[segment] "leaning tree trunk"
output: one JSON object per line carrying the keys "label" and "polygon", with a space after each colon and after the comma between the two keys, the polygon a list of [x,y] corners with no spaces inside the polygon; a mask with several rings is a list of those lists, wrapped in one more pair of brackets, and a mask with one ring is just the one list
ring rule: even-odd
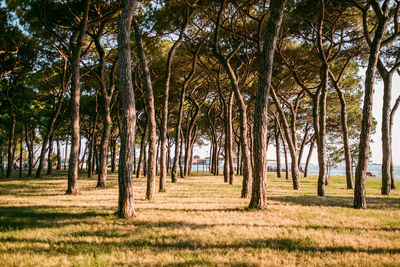
{"label": "leaning tree trunk", "polygon": [[69,162],[68,177],[68,186],[66,194],[74,195],[79,192],[78,183],[79,159],[80,137],[80,97],[81,93],[80,82],[80,67],[81,55],[84,38],[86,34],[87,25],[90,6],[90,0],[85,0],[84,3],[85,8],[84,15],[80,23],[78,36],[74,34],[70,44],[72,48],[71,65],[71,105],[71,146]]}
{"label": "leaning tree trunk", "polygon": [[131,22],[137,1],[133,0],[124,0],[122,3],[122,10],[118,24],[118,48],[119,70],[120,92],[122,111],[122,122],[121,141],[118,174],[119,189],[118,212],[118,216],[123,218],[135,216],[132,175],[133,163],[133,149],[135,142],[136,118],[135,98],[132,83],[131,58],[130,43],[130,36]]}
{"label": "leaning tree trunk", "polygon": [[304,172],[304,177],[307,177],[308,175],[308,170],[310,161],[314,147],[315,143],[314,137],[313,136],[310,142],[310,146],[308,155],[306,160]]}

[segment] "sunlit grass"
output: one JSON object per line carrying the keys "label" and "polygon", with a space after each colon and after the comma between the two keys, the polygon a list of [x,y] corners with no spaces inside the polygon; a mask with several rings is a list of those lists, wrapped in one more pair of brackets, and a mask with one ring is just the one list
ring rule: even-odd
{"label": "sunlit grass", "polygon": [[247,211],[248,199],[240,199],[241,178],[236,177],[234,186],[223,184],[223,176],[216,177],[194,172],[192,177],[179,180],[177,184],[168,183],[166,192],[158,193],[154,201],[144,201],[145,178],[135,179],[135,198],[137,218],[121,220],[114,215],[117,208],[117,177],[113,173],[108,181],[108,189],[95,189],[96,179],[86,179],[83,173],[80,182],[81,194],[77,196],[66,196],[66,173],[58,173],[54,176],[41,179],[0,180],[0,266],[88,266],[131,265],[239,265],[292,266],[296,265],[315,266],[329,265],[342,266],[375,266],[379,265],[400,266],[400,190],[394,190],[390,196],[380,196],[380,181],[371,179],[367,184],[368,210],[355,210],[351,207],[353,192],[346,189],[345,178],[332,176],[325,197],[316,197],[316,177],[302,178],[300,191],[293,191],[291,180],[279,179],[272,173],[268,180],[268,201],[271,208],[267,211]]}

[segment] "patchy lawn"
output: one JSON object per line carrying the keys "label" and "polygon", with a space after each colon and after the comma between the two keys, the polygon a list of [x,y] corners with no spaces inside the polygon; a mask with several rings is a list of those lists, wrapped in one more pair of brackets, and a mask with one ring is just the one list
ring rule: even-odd
{"label": "patchy lawn", "polygon": [[368,210],[357,210],[351,209],[353,190],[346,190],[345,177],[331,177],[326,197],[316,197],[316,177],[301,178],[301,190],[293,191],[291,181],[277,178],[271,173],[268,182],[269,211],[246,210],[249,199],[240,199],[241,177],[235,177],[235,184],[231,186],[223,183],[223,176],[216,177],[194,172],[192,177],[179,180],[177,184],[168,183],[166,192],[157,194],[155,200],[150,202],[144,200],[145,178],[135,179],[135,195],[137,218],[120,220],[114,214],[117,208],[117,178],[115,173],[109,177],[107,189],[94,189],[98,180],[83,178],[79,181],[81,194],[77,196],[65,196],[67,182],[65,171],[44,179],[0,180],[0,266],[90,266],[133,265],[214,265],[319,266],[323,265],[348,266],[360,265],[365,266],[400,266],[400,190],[394,190],[389,197],[380,195],[380,180],[372,179],[367,181]]}

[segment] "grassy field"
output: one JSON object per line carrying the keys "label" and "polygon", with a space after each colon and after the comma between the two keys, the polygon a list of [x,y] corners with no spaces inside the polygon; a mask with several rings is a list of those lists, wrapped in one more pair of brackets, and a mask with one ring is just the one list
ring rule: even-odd
{"label": "grassy field", "polygon": [[144,200],[145,178],[135,179],[135,195],[137,218],[120,220],[114,214],[117,208],[117,175],[111,175],[107,189],[95,190],[96,180],[84,178],[80,180],[81,194],[77,196],[64,195],[66,188],[66,172],[42,179],[0,180],[0,266],[98,266],[121,265],[191,265],[316,266],[400,266],[400,190],[394,190],[390,197],[381,197],[380,192],[380,181],[371,179],[367,183],[368,210],[356,210],[352,209],[352,191],[345,189],[344,177],[331,177],[326,197],[316,197],[316,177],[301,178],[301,189],[295,192],[290,181],[276,178],[272,173],[268,179],[269,211],[258,211],[246,210],[249,200],[240,198],[241,180],[238,176],[233,186],[223,184],[223,178],[194,173],[192,177],[180,179],[178,184],[167,183],[167,192],[157,194],[155,200],[150,202]]}

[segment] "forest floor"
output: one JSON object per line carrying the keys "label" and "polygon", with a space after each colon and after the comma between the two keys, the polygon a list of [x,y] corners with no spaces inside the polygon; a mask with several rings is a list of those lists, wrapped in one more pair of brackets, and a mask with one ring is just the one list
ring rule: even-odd
{"label": "forest floor", "polygon": [[194,172],[192,177],[179,180],[177,184],[168,183],[166,192],[157,194],[154,201],[144,201],[145,178],[135,179],[135,201],[137,216],[132,219],[118,219],[115,214],[117,207],[117,175],[113,174],[109,177],[107,189],[95,189],[97,178],[87,179],[83,173],[79,181],[81,192],[78,196],[65,195],[67,182],[65,171],[42,179],[0,180],[0,266],[99,266],[122,265],[207,265],[324,266],[400,266],[400,189],[394,190],[389,197],[380,196],[380,180],[374,179],[367,180],[367,197],[368,209],[356,210],[352,208],[353,191],[346,189],[344,177],[331,177],[326,197],[316,197],[316,177],[302,178],[300,191],[293,191],[291,180],[279,179],[272,172],[268,179],[268,200],[270,209],[266,211],[246,210],[249,199],[240,199],[241,177],[235,177],[234,185],[224,184],[222,176],[216,177],[207,174]]}

